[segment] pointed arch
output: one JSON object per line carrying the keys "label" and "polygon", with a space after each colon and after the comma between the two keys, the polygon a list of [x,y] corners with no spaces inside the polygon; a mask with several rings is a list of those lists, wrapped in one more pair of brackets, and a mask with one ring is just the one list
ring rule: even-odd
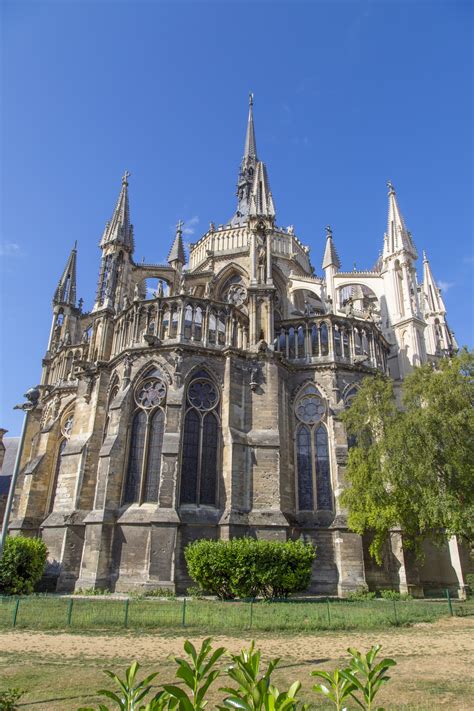
{"label": "pointed arch", "polygon": [[181,452],[180,505],[218,506],[218,473],[220,460],[221,438],[220,409],[220,389],[206,369],[197,366],[187,381]]}
{"label": "pointed arch", "polygon": [[297,497],[296,507],[300,511],[333,510],[333,500],[330,465],[328,433],[326,424],[328,411],[327,402],[322,398],[313,382],[307,382],[302,385],[295,400],[294,411],[296,421],[295,434],[296,485]]}

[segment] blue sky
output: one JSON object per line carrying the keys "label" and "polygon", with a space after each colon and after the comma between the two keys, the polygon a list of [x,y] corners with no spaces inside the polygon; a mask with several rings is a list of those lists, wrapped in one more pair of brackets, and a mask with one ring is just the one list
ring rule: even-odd
{"label": "blue sky", "polygon": [[450,322],[460,343],[473,344],[473,271],[472,2],[446,1],[222,2],[50,2],[15,0],[2,6],[2,153],[0,283],[2,301],[0,425],[17,434],[22,416],[11,409],[28,387],[38,383],[51,320],[51,297],[72,245],[78,240],[78,293],[91,308],[99,265],[98,241],[113,209],[125,168],[130,171],[131,218],[135,226],[136,260],[161,261],[166,257],[177,219],[184,219],[191,242],[207,229],[209,222],[226,222],[234,211],[236,178],[243,147],[249,90],[254,92],[258,154],[268,167],[279,225],[294,224],[297,235],[310,246],[313,264],[320,275],[325,224],[331,224],[344,269],[372,267],[381,248],[387,213],[386,180],[393,180],[407,224],[419,250],[427,250],[437,282],[443,287]]}

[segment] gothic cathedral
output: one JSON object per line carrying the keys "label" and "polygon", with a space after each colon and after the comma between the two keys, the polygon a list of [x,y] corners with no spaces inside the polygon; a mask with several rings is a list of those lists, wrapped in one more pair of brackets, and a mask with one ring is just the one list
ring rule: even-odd
{"label": "gothic cathedral", "polygon": [[363,378],[382,371],[398,382],[416,365],[448,355],[457,347],[446,320],[446,309],[424,254],[422,283],[416,279],[417,250],[400,211],[394,186],[388,183],[388,223],[382,251],[372,270],[342,272],[331,229],[327,226],[321,276],[316,276],[308,250],[291,227],[278,227],[266,166],[258,157],[251,96],[244,152],[238,178],[236,212],[225,225],[213,225],[190,249],[187,263],[180,222],[166,264],[136,263],[128,193],[128,172],[124,175],[118,202],[100,240],[101,257],[95,301],[89,312],[76,299],[76,247],[71,252],[53,297],[53,315],[47,350],[43,362],[39,403],[29,416],[10,532],[42,536],[49,550],[48,589],[108,588],[118,591],[158,587],[184,591],[190,583],[182,551],[195,538],[226,538],[245,535],[282,540],[302,537],[318,546],[310,592],[342,595],[366,585],[414,592],[459,583],[459,552],[454,540],[443,550],[431,550],[422,568],[409,559],[401,531],[395,531],[387,543],[386,562],[379,568],[368,558],[367,541],[350,531],[340,501],[349,442],[339,415],[347,407]]}

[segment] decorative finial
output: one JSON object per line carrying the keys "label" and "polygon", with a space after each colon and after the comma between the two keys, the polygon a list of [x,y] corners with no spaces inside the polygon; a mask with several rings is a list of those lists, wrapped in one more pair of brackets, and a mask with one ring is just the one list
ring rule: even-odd
{"label": "decorative finial", "polygon": [[355,263],[354,261],[353,266],[353,270],[354,272],[357,271],[356,261]]}
{"label": "decorative finial", "polygon": [[249,106],[252,107],[253,105],[254,94],[251,91],[249,94]]}
{"label": "decorative finial", "polygon": [[326,229],[326,237],[328,238],[332,238],[332,229],[330,225],[327,225],[325,229]]}
{"label": "decorative finial", "polygon": [[180,219],[179,219],[176,227],[177,229],[177,233],[182,233],[182,227],[184,226],[184,222]]}
{"label": "decorative finial", "polygon": [[423,261],[426,262],[428,261],[427,255],[425,250],[423,250]]}
{"label": "decorative finial", "polygon": [[395,194],[395,190],[393,185],[391,181],[389,180],[388,180],[386,185],[389,190],[389,195],[391,194]]}
{"label": "decorative finial", "polygon": [[77,240],[75,240],[74,246],[73,250],[74,248],[74,251],[77,251]]}
{"label": "decorative finial", "polygon": [[128,185],[128,178],[131,175],[128,170],[125,170],[124,174],[122,177],[122,185]]}

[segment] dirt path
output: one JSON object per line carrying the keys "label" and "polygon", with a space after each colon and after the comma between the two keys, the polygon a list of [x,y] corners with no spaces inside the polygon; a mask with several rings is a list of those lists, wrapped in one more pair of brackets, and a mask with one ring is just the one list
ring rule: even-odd
{"label": "dirt path", "polygon": [[[256,633],[247,638],[234,636],[213,636],[214,644],[227,647],[231,652],[237,652],[253,638],[264,648],[266,657],[273,656],[289,657],[301,663],[307,663],[317,659],[338,659],[345,656],[348,645],[362,650],[367,649],[376,641],[383,645],[385,653],[395,657],[413,656],[436,657],[470,657],[474,662],[474,619],[451,618],[441,620],[433,624],[419,624],[409,628],[400,628],[387,631],[357,633],[345,632],[277,637],[268,634],[260,637]],[[61,633],[48,634],[41,632],[16,631],[0,633],[0,652],[33,653],[45,656],[96,658],[116,658],[149,660],[162,659],[169,655],[181,653],[185,636],[161,637],[156,634],[142,634],[114,635],[100,634],[88,635]],[[204,637],[191,637],[198,645]]]}

